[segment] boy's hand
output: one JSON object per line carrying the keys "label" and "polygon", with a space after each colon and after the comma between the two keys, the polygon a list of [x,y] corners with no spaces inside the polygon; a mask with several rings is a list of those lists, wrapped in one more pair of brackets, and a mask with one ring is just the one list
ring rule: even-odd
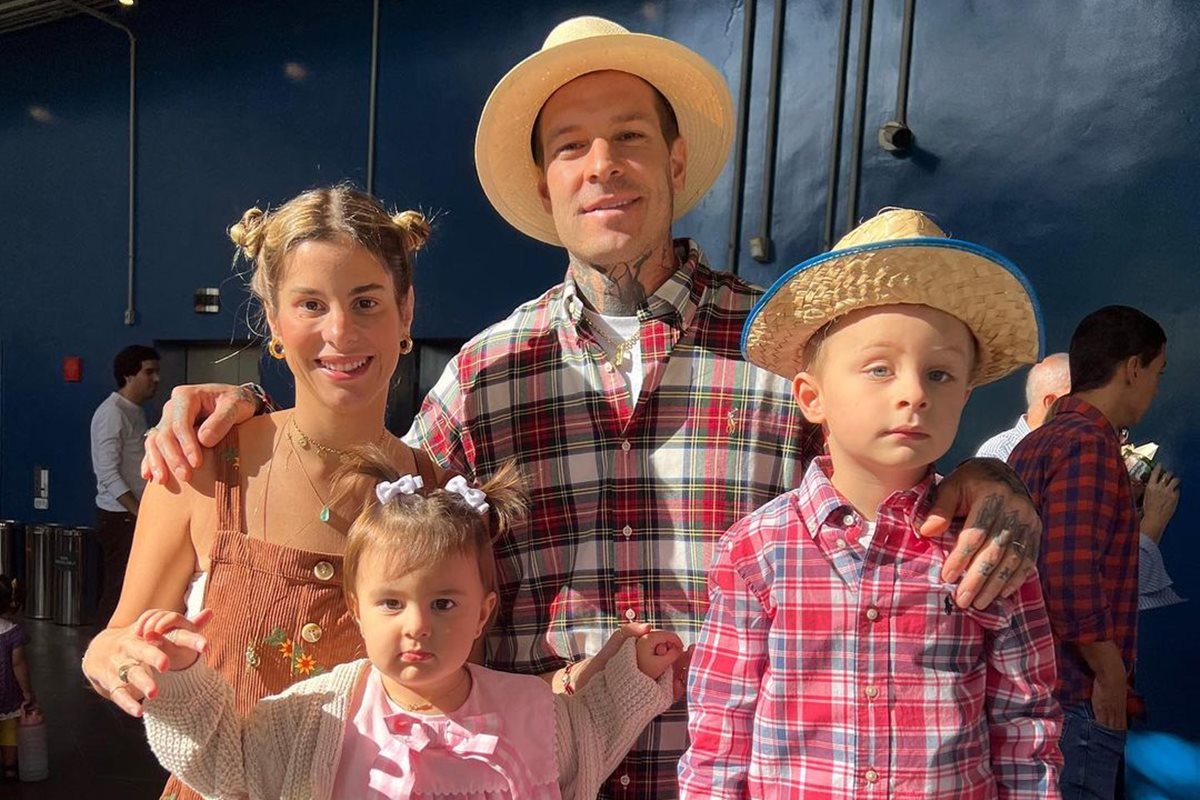
{"label": "boy's hand", "polygon": [[683,652],[682,642],[676,634],[662,630],[655,630],[638,637],[635,644],[638,669],[652,679],[657,680],[672,664],[678,660]]}
{"label": "boy's hand", "polygon": [[949,528],[951,519],[966,516],[965,524],[943,566],[942,579],[950,584],[963,578],[954,599],[960,607],[986,608],[1001,594],[1007,597],[1016,592],[1035,571],[1042,533],[1041,521],[1024,485],[1014,471],[998,458],[973,458],[965,461],[938,486],[937,499],[920,529],[921,536],[940,536]]}
{"label": "boy's hand", "polygon": [[179,671],[191,667],[207,647],[207,641],[199,632],[211,619],[214,613],[209,609],[204,609],[193,621],[178,612],[152,609],[143,613],[132,626],[135,635],[158,648],[167,658],[166,668],[162,669],[162,662],[155,666],[161,671]]}

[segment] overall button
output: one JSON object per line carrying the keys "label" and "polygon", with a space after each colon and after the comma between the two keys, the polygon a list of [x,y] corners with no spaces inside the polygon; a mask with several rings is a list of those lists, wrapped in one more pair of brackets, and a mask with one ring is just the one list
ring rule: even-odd
{"label": "overall button", "polygon": [[865,613],[866,618],[871,621],[875,621],[879,619],[880,613],[877,609],[872,607],[867,609]]}
{"label": "overall button", "polygon": [[322,581],[328,581],[333,578],[335,571],[334,567],[329,561],[320,561],[315,565],[313,571],[316,578]]}
{"label": "overall button", "polygon": [[301,637],[306,641],[310,643],[315,643],[319,641],[323,633],[322,628],[315,623],[306,623],[301,630]]}

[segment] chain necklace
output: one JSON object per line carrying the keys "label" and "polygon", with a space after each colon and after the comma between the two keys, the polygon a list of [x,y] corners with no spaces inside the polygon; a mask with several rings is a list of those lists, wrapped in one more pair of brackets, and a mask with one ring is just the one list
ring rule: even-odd
{"label": "chain necklace", "polygon": [[[332,448],[310,437],[300,429],[293,413],[289,420],[289,428],[294,429],[300,448],[307,450],[312,449],[326,456],[336,457],[343,461],[347,460],[351,456],[350,451]],[[381,446],[387,432],[385,427],[373,443]],[[292,430],[288,430],[287,435],[294,448],[296,443],[292,435]]]}
{"label": "chain necklace", "polygon": [[615,349],[612,362],[616,366],[620,367],[641,339],[641,326],[631,336],[622,341],[617,341],[603,330],[602,326],[596,322],[589,316],[586,316],[588,327],[594,335],[598,337],[606,344]]}
{"label": "chain necklace", "polygon": [[[303,463],[303,458],[296,448],[296,444],[292,437],[291,432],[287,430],[286,434],[290,445],[296,457],[297,462],[310,487],[321,504],[321,509],[318,515],[318,519],[323,523],[328,523],[331,515],[331,510],[328,501],[321,495]],[[294,415],[290,420],[294,428]],[[317,444],[311,440],[305,440],[313,444]],[[331,449],[320,446],[322,450]],[[298,426],[296,429],[299,432]]]}
{"label": "chain necklace", "polygon": [[[425,702],[411,703],[398,700],[394,700],[406,710],[410,712],[424,712],[434,710],[437,706],[436,702]],[[463,671],[463,678],[458,682],[449,690],[441,694],[441,698],[449,697],[459,690],[463,683],[470,681],[470,674],[469,669],[464,666]]]}

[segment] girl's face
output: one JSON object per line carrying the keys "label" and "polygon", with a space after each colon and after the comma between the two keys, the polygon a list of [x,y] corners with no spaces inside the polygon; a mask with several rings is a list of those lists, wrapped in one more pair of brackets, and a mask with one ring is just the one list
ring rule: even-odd
{"label": "girl's face", "polygon": [[495,592],[485,592],[475,555],[460,554],[399,574],[386,558],[367,551],[359,567],[353,604],[370,660],[381,673],[385,687],[392,698],[402,700],[414,693],[432,702],[462,684],[462,670],[498,599]]}
{"label": "girl's face", "polygon": [[391,275],[371,252],[355,244],[312,240],[301,243],[290,252],[275,300],[275,309],[267,315],[271,330],[283,342],[289,367],[295,378],[298,406],[304,396],[329,408],[350,411],[385,404],[389,382],[399,359],[399,341],[410,329],[414,296],[411,291],[398,303]]}

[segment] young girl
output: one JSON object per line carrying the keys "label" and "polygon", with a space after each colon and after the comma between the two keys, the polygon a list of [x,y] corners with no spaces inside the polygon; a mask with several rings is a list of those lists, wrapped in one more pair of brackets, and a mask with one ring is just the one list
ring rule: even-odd
{"label": "young girl", "polygon": [[230,688],[197,656],[207,644],[199,631],[212,615],[207,610],[192,621],[173,611],[147,611],[135,625],[138,635],[162,649],[161,674],[143,709],[149,741],[160,762],[205,796],[265,798],[455,798],[537,800],[544,798],[592,798],[649,721],[672,703],[670,666],[682,650],[677,636],[632,625],[615,634],[599,657],[598,672],[574,696],[555,695],[541,678],[496,672],[467,662],[498,604],[491,537],[505,533],[526,511],[518,474],[511,464],[481,488],[471,488],[458,476],[441,489],[426,489],[418,476],[396,477],[379,451],[367,449],[343,467],[337,486],[362,485],[362,474],[378,481],[367,505],[349,530],[344,559],[346,598],[365,642],[368,659],[347,663],[260,701],[248,718],[238,718]]}
{"label": "young girl", "polygon": [[17,779],[17,728],[23,707],[32,708],[35,704],[28,666],[25,657],[25,647],[29,642],[28,635],[22,626],[10,618],[16,609],[14,601],[13,579],[0,574],[0,749],[2,753],[4,778],[11,781]]}

